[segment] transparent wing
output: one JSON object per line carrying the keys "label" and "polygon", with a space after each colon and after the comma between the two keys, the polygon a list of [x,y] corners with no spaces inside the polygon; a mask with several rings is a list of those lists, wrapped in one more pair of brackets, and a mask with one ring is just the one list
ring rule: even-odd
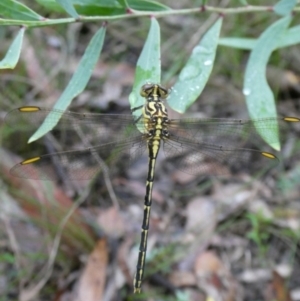
{"label": "transparent wing", "polygon": [[[245,167],[250,170],[256,164],[266,164],[278,162],[277,157],[268,151],[268,147],[262,149],[262,145],[266,145],[257,132],[257,128],[267,139],[268,143],[277,142],[278,128],[283,138],[289,129],[289,123],[299,122],[299,118],[288,117],[284,118],[270,118],[253,120],[223,119],[188,119],[170,120],[168,128],[171,137],[164,140],[164,150],[167,157],[172,159],[177,158],[176,168],[192,174],[221,175],[228,174],[231,168]],[[17,129],[34,130],[43,122],[50,112],[53,119],[46,119],[49,124],[60,116],[60,122],[55,126],[55,130],[62,130],[66,131],[80,128],[87,137],[94,136],[89,142],[96,139],[97,147],[76,151],[44,155],[35,160],[28,160],[15,166],[12,171],[16,175],[28,178],[36,178],[53,179],[51,163],[54,159],[58,162],[57,166],[62,166],[67,172],[67,179],[85,179],[93,177],[101,168],[94,158],[96,154],[108,162],[112,162],[122,153],[127,154],[130,161],[139,156],[146,150],[146,136],[140,132],[137,128],[145,130],[143,119],[137,121],[130,115],[85,114],[46,109],[33,106],[34,110],[24,108],[16,109],[8,113],[5,120],[8,125]],[[40,166],[46,176],[38,175],[31,169],[35,166]],[[88,170],[82,166],[89,166]]]}
{"label": "transparent wing", "polygon": [[73,128],[73,124],[85,125],[89,124],[93,126],[100,124],[104,124],[108,121],[116,123],[116,117],[119,124],[127,124],[133,121],[133,117],[131,115],[117,114],[112,114],[86,113],[79,113],[54,109],[38,107],[21,107],[12,110],[8,112],[5,118],[6,124],[12,127],[24,127],[27,129],[36,129],[39,125],[43,123],[48,114],[51,113],[51,118],[46,121],[50,124],[59,117],[59,122],[57,126],[59,128]]}
{"label": "transparent wing", "polygon": [[98,139],[97,144],[99,144],[99,140],[104,143],[111,142],[112,137],[116,140],[121,140],[132,135],[132,131],[141,134],[141,132],[135,130],[137,127],[143,131],[144,127],[143,120],[135,121],[132,115],[114,114],[80,113],[37,107],[21,107],[8,112],[5,118],[5,123],[12,128],[24,131],[35,131],[43,123],[49,124],[51,127],[55,121],[59,119],[59,121],[52,130],[64,131],[80,129],[84,134],[93,135],[93,140]]}
{"label": "transparent wing", "polygon": [[103,162],[106,164],[112,164],[122,155],[127,155],[126,162],[133,160],[144,152],[146,148],[146,142],[141,135],[138,137],[133,138],[129,141],[120,141],[85,149],[76,151],[70,151],[48,154],[28,159],[14,166],[11,170],[11,174],[15,176],[29,179],[52,180],[57,180],[59,173],[65,180],[87,180],[92,178],[103,170],[104,167]]}
{"label": "transparent wing", "polygon": [[210,144],[197,142],[193,139],[171,135],[170,138],[164,141],[164,151],[167,158],[173,161],[178,169],[189,174],[193,174],[201,176],[210,176],[208,175],[221,176],[228,175],[236,171],[240,171],[241,169],[245,169],[249,172],[258,170],[256,165],[261,167],[266,166],[273,166],[278,164],[279,160],[273,153],[265,151],[243,148],[229,148],[219,144],[214,145]]}
{"label": "transparent wing", "polygon": [[[57,173],[61,173],[63,178],[70,180],[86,180],[92,178],[104,168],[100,165],[102,160],[108,164],[112,164],[122,155],[126,156],[126,162],[131,161],[143,154],[146,148],[146,140],[143,134],[137,129],[137,125],[143,125],[142,121],[136,122],[131,115],[84,114],[71,112],[65,112],[37,107],[24,107],[10,111],[6,116],[5,123],[9,126],[19,130],[35,131],[43,122],[50,124],[59,117],[59,123],[52,129],[55,131],[65,132],[66,141],[68,145],[74,144],[75,139],[74,130],[79,129],[84,135],[84,139],[88,144],[97,145],[89,148],[80,149],[75,151],[70,151],[48,154],[26,160],[18,164],[11,169],[11,173],[15,176],[32,179],[53,180],[57,179]],[[51,118],[45,119],[51,111]]]}
{"label": "transparent wing", "polygon": [[[174,161],[177,159],[176,166],[179,169],[189,174],[206,175],[226,175],[235,170],[245,169],[250,172],[278,164],[279,160],[271,149],[266,144],[257,132],[257,128],[266,136],[269,143],[276,142],[278,130],[283,138],[289,129],[290,122],[283,118],[265,118],[267,119],[247,120],[217,119],[189,119],[171,120],[169,127],[170,138],[164,140],[164,151],[166,156]],[[293,121],[300,122],[296,117]]]}
{"label": "transparent wing", "polygon": [[[234,147],[238,148],[248,143],[261,145],[263,141],[261,137],[258,133],[258,131],[266,137],[267,137],[267,142],[271,144],[277,141],[278,131],[282,139],[292,122],[287,121],[287,118],[267,118],[252,120],[230,119],[209,118],[205,119],[185,119],[171,120],[169,130],[173,134],[188,136],[200,142],[232,148]],[[294,118],[294,121],[300,122],[298,118]]]}

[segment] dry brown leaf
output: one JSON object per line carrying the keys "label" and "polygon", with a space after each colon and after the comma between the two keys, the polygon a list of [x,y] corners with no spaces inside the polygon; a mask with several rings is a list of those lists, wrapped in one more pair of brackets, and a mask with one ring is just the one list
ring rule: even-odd
{"label": "dry brown leaf", "polygon": [[195,272],[197,276],[206,275],[204,274],[213,273],[217,273],[224,270],[225,268],[220,260],[213,252],[208,251],[200,254],[197,258],[195,264]]}
{"label": "dry brown leaf", "polygon": [[194,286],[196,285],[196,279],[194,274],[188,271],[175,271],[173,272],[172,272],[169,278],[169,280],[173,285],[177,287]]}
{"label": "dry brown leaf", "polygon": [[253,199],[256,191],[253,191],[253,187],[247,188],[246,189],[244,184],[236,184],[226,183],[228,184],[221,185],[217,187],[216,188],[214,193],[212,197],[219,202],[221,202],[224,204],[232,205],[234,207],[240,207],[245,205],[248,201]]}
{"label": "dry brown leaf", "polygon": [[230,215],[240,211],[241,209],[245,208],[248,204],[250,202],[255,198],[256,191],[250,187],[251,188],[247,188],[242,184],[229,184],[224,185],[220,185],[216,187],[214,193],[211,197],[215,200],[218,206],[218,212],[220,212],[218,219],[222,220],[226,219]]}
{"label": "dry brown leaf", "polygon": [[130,237],[125,237],[125,239],[120,245],[118,248],[117,261],[118,259],[118,267],[124,277],[116,277],[116,288],[120,288],[125,284],[125,280],[126,282],[131,284],[133,280],[132,281],[132,276],[133,276],[130,269],[128,259],[130,251],[131,245],[132,247],[133,239]]}
{"label": "dry brown leaf", "polygon": [[114,101],[114,102],[121,106],[128,106],[128,97],[122,97],[122,93],[124,86],[131,85],[134,78],[134,69],[127,64],[118,64],[118,65],[110,69],[108,73],[106,74],[107,78],[103,86],[103,93],[98,100],[101,104],[106,103],[110,101]]}
{"label": "dry brown leaf", "polygon": [[246,269],[239,275],[239,279],[244,282],[247,283],[255,283],[264,281],[272,279],[271,278],[271,271],[268,269]]}
{"label": "dry brown leaf", "polygon": [[212,252],[207,251],[199,255],[195,263],[195,271],[197,279],[198,286],[205,292],[210,299],[216,301],[226,301],[243,300],[243,293],[241,287],[238,283],[233,277],[230,272],[217,256]]}
{"label": "dry brown leaf", "polygon": [[216,209],[214,203],[212,199],[201,197],[199,197],[194,199],[188,204],[186,212],[186,223],[185,228],[187,232],[192,232],[199,233],[203,231],[209,232],[208,238],[212,235],[215,229],[216,225],[217,214]]}
{"label": "dry brown leaf", "polygon": [[173,172],[171,176],[173,181],[178,184],[183,185],[187,184],[194,180],[196,177],[197,179],[197,175],[193,175],[185,173],[179,170],[177,170]]}
{"label": "dry brown leaf", "polygon": [[187,255],[185,259],[181,261],[179,265],[181,270],[191,270],[197,255],[198,254],[204,251],[207,246],[214,233],[216,225],[217,215],[215,208],[214,203],[211,199],[207,198],[203,198],[199,197],[192,200],[189,203],[186,210],[186,221],[185,230],[183,235],[181,239],[181,242],[189,245],[189,250]]}
{"label": "dry brown leaf", "polygon": [[294,90],[300,91],[300,77],[292,70],[283,70],[279,68],[273,67],[268,66],[267,71],[267,77],[270,84],[272,88],[277,89],[280,91],[285,91],[289,89],[296,89]]}
{"label": "dry brown leaf", "polygon": [[189,297],[189,301],[214,301],[212,300],[208,300],[203,292],[201,292],[198,290],[188,290]]}
{"label": "dry brown leaf", "polygon": [[119,211],[116,207],[113,206],[105,210],[101,210],[97,218],[97,222],[106,235],[110,237],[117,238],[121,237],[126,229],[124,221],[122,216]]}
{"label": "dry brown leaf", "polygon": [[290,301],[292,300],[284,279],[274,270],[273,269],[272,277],[272,281],[269,287],[266,291],[265,296],[266,301],[270,300],[283,301]]}
{"label": "dry brown leaf", "polygon": [[[187,184],[196,179],[198,179],[209,174],[214,175],[214,169],[217,167],[214,165],[218,163],[214,162],[206,162],[205,161],[201,162],[202,169],[207,171],[206,175],[200,171],[196,174],[191,174],[178,170],[174,171],[171,177],[174,182],[183,185]],[[228,167],[220,164],[219,163],[217,168],[220,173],[226,174],[230,174]]]}
{"label": "dry brown leaf", "polygon": [[76,301],[97,301],[102,300],[105,285],[106,273],[108,261],[108,254],[107,243],[105,239],[102,239],[97,242],[93,251],[90,255],[86,266],[80,278],[77,292]]}
{"label": "dry brown leaf", "polygon": [[[12,189],[11,195],[15,199],[26,214],[40,223],[41,225],[46,224],[59,225],[62,220],[68,213],[73,204],[73,202],[62,190],[52,183],[48,181],[25,180],[21,178],[11,176],[9,170],[11,167],[22,160],[16,158],[8,152],[1,149],[0,152],[1,159],[0,166],[2,173],[4,179],[9,182]],[[70,256],[73,251],[78,251],[78,238],[81,235],[85,235],[88,237],[93,237],[93,233],[83,220],[83,218],[79,210],[76,210],[69,219],[62,236],[62,242],[66,243],[69,246]],[[47,214],[47,218],[40,213],[43,209]],[[86,250],[86,244],[82,243],[81,247],[85,247],[81,251]],[[74,229],[80,229],[80,233],[74,232]],[[75,243],[77,249],[73,248]]]}

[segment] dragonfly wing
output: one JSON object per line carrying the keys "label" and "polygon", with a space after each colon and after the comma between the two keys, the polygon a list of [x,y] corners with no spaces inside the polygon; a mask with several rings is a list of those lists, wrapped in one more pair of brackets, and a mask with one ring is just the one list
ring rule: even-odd
{"label": "dragonfly wing", "polygon": [[11,170],[11,174],[15,176],[29,179],[52,180],[57,180],[59,173],[65,180],[87,180],[92,178],[102,171],[106,166],[106,164],[112,164],[122,155],[127,155],[127,162],[131,161],[143,153],[146,148],[146,144],[142,136],[140,136],[128,141],[119,141],[76,151],[70,151],[47,154],[26,160],[14,166]]}
{"label": "dragonfly wing", "polygon": [[[179,135],[188,136],[202,143],[217,145],[221,145],[228,148],[243,148],[245,144],[249,144],[251,148],[259,147],[266,141],[270,145],[275,144],[278,140],[278,134],[280,134],[281,142],[285,136],[287,130],[288,132],[290,123],[284,118],[275,118],[267,118],[252,120],[230,119],[209,118],[197,119],[189,119],[171,120],[169,128],[170,132],[175,134],[179,131]],[[261,138],[261,134],[264,137],[265,141]]]}
{"label": "dragonfly wing", "polygon": [[62,142],[69,146],[86,144],[86,146],[99,145],[95,147],[87,147],[83,149],[75,151],[69,151],[43,155],[26,160],[13,167],[11,171],[13,175],[25,178],[49,180],[56,180],[58,171],[62,173],[62,177],[71,180],[86,180],[91,178],[103,169],[102,160],[109,164],[115,162],[121,154],[126,154],[127,158],[126,162],[130,162],[143,153],[146,148],[146,143],[143,134],[136,127],[144,129],[142,121],[136,122],[131,115],[84,114],[37,107],[23,107],[10,111],[7,115],[5,119],[6,124],[16,129],[28,131],[35,130],[43,123],[50,127],[58,120],[59,121],[53,130],[57,131],[61,134]]}
{"label": "dragonfly wing", "polygon": [[[132,135],[132,131],[141,134],[137,129],[137,123],[132,115],[114,114],[106,115],[108,114],[86,113],[78,113],[38,107],[20,107],[22,108],[15,109],[11,111],[6,115],[5,120],[6,125],[18,130],[25,131],[36,131],[41,124],[45,124],[47,128],[56,130],[65,131],[72,130],[72,131],[80,129],[88,137],[93,135],[93,139],[97,139],[104,143],[110,142],[112,137],[120,140]],[[141,129],[142,121],[138,122]]]}
{"label": "dragonfly wing", "polygon": [[164,151],[167,158],[171,158],[173,162],[176,158],[178,161],[175,165],[178,169],[189,174],[195,174],[201,176],[210,176],[208,175],[223,176],[228,175],[236,171],[246,168],[248,172],[255,171],[255,162],[269,166],[270,162],[272,166],[278,164],[278,158],[270,152],[258,150],[259,149],[237,148],[233,144],[230,148],[227,143],[222,145],[221,143],[217,144],[205,143],[201,141],[198,141],[193,138],[186,136],[177,135],[170,133],[170,138],[164,141]]}

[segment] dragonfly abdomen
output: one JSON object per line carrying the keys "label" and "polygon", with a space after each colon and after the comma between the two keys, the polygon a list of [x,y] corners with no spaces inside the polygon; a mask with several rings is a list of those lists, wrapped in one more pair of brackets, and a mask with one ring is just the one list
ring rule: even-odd
{"label": "dragonfly abdomen", "polygon": [[138,260],[133,285],[134,283],[134,293],[139,293],[141,290],[141,286],[143,278],[147,247],[147,242],[150,218],[150,214],[152,201],[152,194],[155,170],[156,159],[160,148],[161,141],[165,132],[167,131],[167,127],[166,122],[168,119],[167,111],[161,99],[167,96],[167,91],[158,85],[146,85],[142,86],[141,95],[146,97],[147,101],[143,109],[143,115],[145,122],[145,126],[148,133],[148,137],[147,139],[149,159],[148,172],[146,184],[146,190],[144,204],[144,213],[141,231],[141,237]]}

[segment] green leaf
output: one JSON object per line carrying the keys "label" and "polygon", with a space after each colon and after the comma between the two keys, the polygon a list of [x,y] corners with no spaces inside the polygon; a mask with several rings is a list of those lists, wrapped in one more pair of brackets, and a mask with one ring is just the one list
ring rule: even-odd
{"label": "green leaf", "polygon": [[291,13],[293,9],[296,5],[297,4],[297,0],[280,0],[273,8],[273,10],[279,15],[284,16],[290,14],[292,14]]}
{"label": "green leaf", "polygon": [[243,49],[248,50],[253,49],[255,45],[257,40],[252,38],[243,38],[227,37],[223,37],[225,38],[220,38],[218,44],[221,46],[225,46],[233,48]]}
{"label": "green leaf", "polygon": [[298,44],[300,43],[300,25],[294,27],[292,27],[288,29],[280,41],[278,41],[278,48],[281,48]]}
{"label": "green leaf", "polygon": [[[266,29],[258,39],[253,50],[250,55],[246,69],[243,92],[246,97],[246,102],[249,113],[251,119],[274,117],[276,116],[276,110],[274,96],[267,82],[266,75],[266,69],[267,63],[271,54],[277,47],[279,42],[286,33],[287,28],[291,21],[291,17],[285,17],[272,24],[269,28]],[[278,136],[278,129],[274,124],[274,135],[272,135],[272,141],[277,135],[277,141],[271,143],[266,135],[264,135],[263,131],[258,131],[262,138],[271,146],[276,150],[280,150],[280,144]]]}
{"label": "green leaf", "polygon": [[60,5],[55,1],[57,0],[34,0],[43,7],[50,11],[51,12],[64,12],[64,10],[61,5]]}
{"label": "green leaf", "polygon": [[126,12],[127,7],[120,3],[119,1],[115,0],[71,0],[76,9],[79,14],[89,16],[104,16],[123,15],[127,14],[127,10]]}
{"label": "green leaf", "polygon": [[[158,2],[147,0],[128,0],[126,5],[126,1],[108,0],[69,0],[70,3],[72,3],[78,13],[78,14],[88,16],[104,16],[123,15],[127,15],[127,10],[129,7],[133,10],[142,11],[156,11],[169,10],[168,7]],[[37,2],[51,10],[59,12],[63,12],[63,9],[57,4],[56,0],[36,0]]]}
{"label": "green leaf", "polygon": [[[122,6],[119,1],[113,0],[69,0],[72,4],[78,14],[86,16],[107,16],[127,14],[126,11],[126,6]],[[61,6],[57,4],[56,0],[36,0],[39,4],[45,7],[51,11],[60,12],[64,12]]]}
{"label": "green leaf", "polygon": [[198,45],[194,49],[188,61],[180,73],[178,81],[175,83],[167,103],[175,110],[183,114],[189,106],[198,98],[207,82],[213,67],[218,41],[223,19],[219,18],[215,24],[211,27],[203,37]]}
{"label": "green leaf", "polygon": [[[224,46],[241,49],[250,50],[254,48],[257,41],[257,39],[247,38],[225,37],[219,39],[219,45]],[[292,27],[287,30],[285,34],[282,38],[278,43],[277,48],[281,48],[293,45],[299,44],[300,42],[300,25],[294,27]]]}
{"label": "green leaf", "polygon": [[138,0],[127,0],[128,4],[130,7],[131,8],[138,11],[162,11],[169,10],[172,9],[165,5],[155,1],[145,0],[144,1]]}
{"label": "green leaf", "polygon": [[17,1],[11,0],[1,0],[0,3],[0,16],[7,18],[18,20],[40,20],[44,19],[44,18],[23,4]]}
{"label": "green leaf", "polygon": [[56,0],[56,2],[60,4],[70,16],[76,19],[80,18],[79,17],[79,16],[76,11],[73,5],[71,0]]}
{"label": "green leaf", "polygon": [[[79,64],[77,69],[66,88],[56,103],[53,109],[58,109],[64,112],[70,104],[73,98],[80,94],[86,86],[92,74],[92,72],[100,55],[102,48],[105,35],[105,28],[103,27],[97,31],[90,42]],[[38,139],[54,128],[59,120],[56,113],[54,118],[50,113],[45,120],[45,121],[40,127],[32,136],[29,140],[29,143],[34,141]],[[50,126],[50,121],[55,120]]]}
{"label": "green leaf", "polygon": [[8,50],[4,58],[0,62],[0,69],[14,69],[19,59],[20,54],[22,46],[23,39],[25,30],[25,27],[22,27],[15,38]]}
{"label": "green leaf", "polygon": [[123,7],[126,7],[127,9],[128,5],[127,0],[117,0],[119,4]]}
{"label": "green leaf", "polygon": [[[129,97],[129,101],[132,109],[140,106],[144,104],[145,100],[144,98],[140,96],[140,92],[141,86],[147,82],[156,83],[160,83],[161,75],[161,70],[160,47],[160,30],[158,22],[155,18],[151,18],[151,23],[149,32],[145,43],[142,51],[138,60],[137,64],[133,89]],[[139,117],[141,114],[140,110],[135,110],[132,115]]]}
{"label": "green leaf", "polygon": [[0,254],[0,263],[7,263],[14,264],[16,260],[14,255],[13,255],[8,252],[4,252]]}

